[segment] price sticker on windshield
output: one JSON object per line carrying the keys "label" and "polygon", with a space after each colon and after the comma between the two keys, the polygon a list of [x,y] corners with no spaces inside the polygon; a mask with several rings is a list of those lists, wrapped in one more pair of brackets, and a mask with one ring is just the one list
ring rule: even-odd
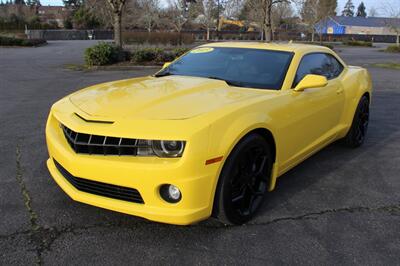
{"label": "price sticker on windshield", "polygon": [[215,48],[208,47],[204,47],[202,48],[198,48],[191,51],[190,53],[196,54],[203,53],[208,53],[213,51],[214,49]]}

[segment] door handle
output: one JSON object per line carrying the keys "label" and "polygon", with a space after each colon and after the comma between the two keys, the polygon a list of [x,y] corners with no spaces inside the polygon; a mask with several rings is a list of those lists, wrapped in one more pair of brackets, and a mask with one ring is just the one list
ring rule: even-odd
{"label": "door handle", "polygon": [[337,95],[338,94],[342,94],[344,90],[342,89],[344,88],[340,88],[336,90]]}

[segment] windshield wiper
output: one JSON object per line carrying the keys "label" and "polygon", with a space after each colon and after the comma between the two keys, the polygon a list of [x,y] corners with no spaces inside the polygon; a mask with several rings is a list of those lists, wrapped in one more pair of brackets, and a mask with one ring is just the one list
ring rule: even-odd
{"label": "windshield wiper", "polygon": [[220,80],[226,82],[229,86],[244,87],[243,83],[238,81],[234,81],[228,80],[221,78],[213,76],[208,76],[210,77],[206,77],[210,79]]}

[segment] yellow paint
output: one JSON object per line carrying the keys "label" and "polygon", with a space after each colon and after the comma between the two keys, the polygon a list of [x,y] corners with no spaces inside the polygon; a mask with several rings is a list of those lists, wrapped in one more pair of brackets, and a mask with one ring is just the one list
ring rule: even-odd
{"label": "yellow paint", "polygon": [[[160,78],[144,77],[99,84],[77,92],[57,102],[51,109],[46,128],[46,137],[50,158],[47,163],[50,173],[62,189],[74,200],[112,210],[143,217],[155,221],[174,224],[188,224],[205,219],[211,214],[216,186],[222,167],[236,143],[252,130],[262,128],[271,132],[275,141],[276,155],[269,190],[273,189],[278,177],[328,144],[346,135],[359,100],[364,93],[371,93],[371,80],[367,71],[362,68],[348,66],[340,59],[346,68],[338,78],[328,81],[325,86],[295,91],[292,86],[296,71],[301,58],[310,52],[325,52],[336,56],[332,51],[324,47],[293,44],[237,43],[213,43],[201,47],[230,47],[279,50],[293,52],[294,56],[281,90],[268,90],[231,87],[222,81],[194,77],[168,76]],[[76,132],[110,136],[145,139],[186,140],[186,146],[182,158],[135,157],[131,156],[104,156],[76,154],[68,144],[59,126],[60,122]],[[69,184],[56,169],[53,160],[57,161],[74,176],[137,189],[143,197],[145,204],[137,204],[98,196],[79,191]],[[161,199],[157,189],[163,184],[174,184],[182,191],[182,200],[176,204],[169,204]],[[89,123],[78,117],[75,113],[88,120],[114,121],[114,124]],[[223,156],[221,161],[206,166],[206,160]],[[311,77],[307,86],[322,82],[320,77]]]}
{"label": "yellow paint", "polygon": [[165,62],[162,68],[164,69],[164,68],[168,67],[171,63],[172,62]]}
{"label": "yellow paint", "polygon": [[320,88],[325,87],[328,83],[328,81],[326,77],[324,76],[309,74],[304,77],[294,89],[295,91],[300,92],[306,90],[304,89]]}

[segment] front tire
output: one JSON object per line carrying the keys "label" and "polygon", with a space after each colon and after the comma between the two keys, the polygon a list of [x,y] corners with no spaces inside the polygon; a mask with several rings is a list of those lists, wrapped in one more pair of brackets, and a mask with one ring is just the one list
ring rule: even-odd
{"label": "front tire", "polygon": [[360,146],[364,143],[368,127],[369,121],[369,101],[367,96],[363,96],[360,100],[355,113],[352,123],[351,127],[344,140],[345,145],[352,148],[356,148]]}
{"label": "front tire", "polygon": [[263,137],[258,134],[250,134],[240,141],[233,150],[226,161],[221,173],[214,202],[213,216],[223,223],[240,225],[252,219],[260,207],[267,192],[271,174],[273,159],[270,145]]}

